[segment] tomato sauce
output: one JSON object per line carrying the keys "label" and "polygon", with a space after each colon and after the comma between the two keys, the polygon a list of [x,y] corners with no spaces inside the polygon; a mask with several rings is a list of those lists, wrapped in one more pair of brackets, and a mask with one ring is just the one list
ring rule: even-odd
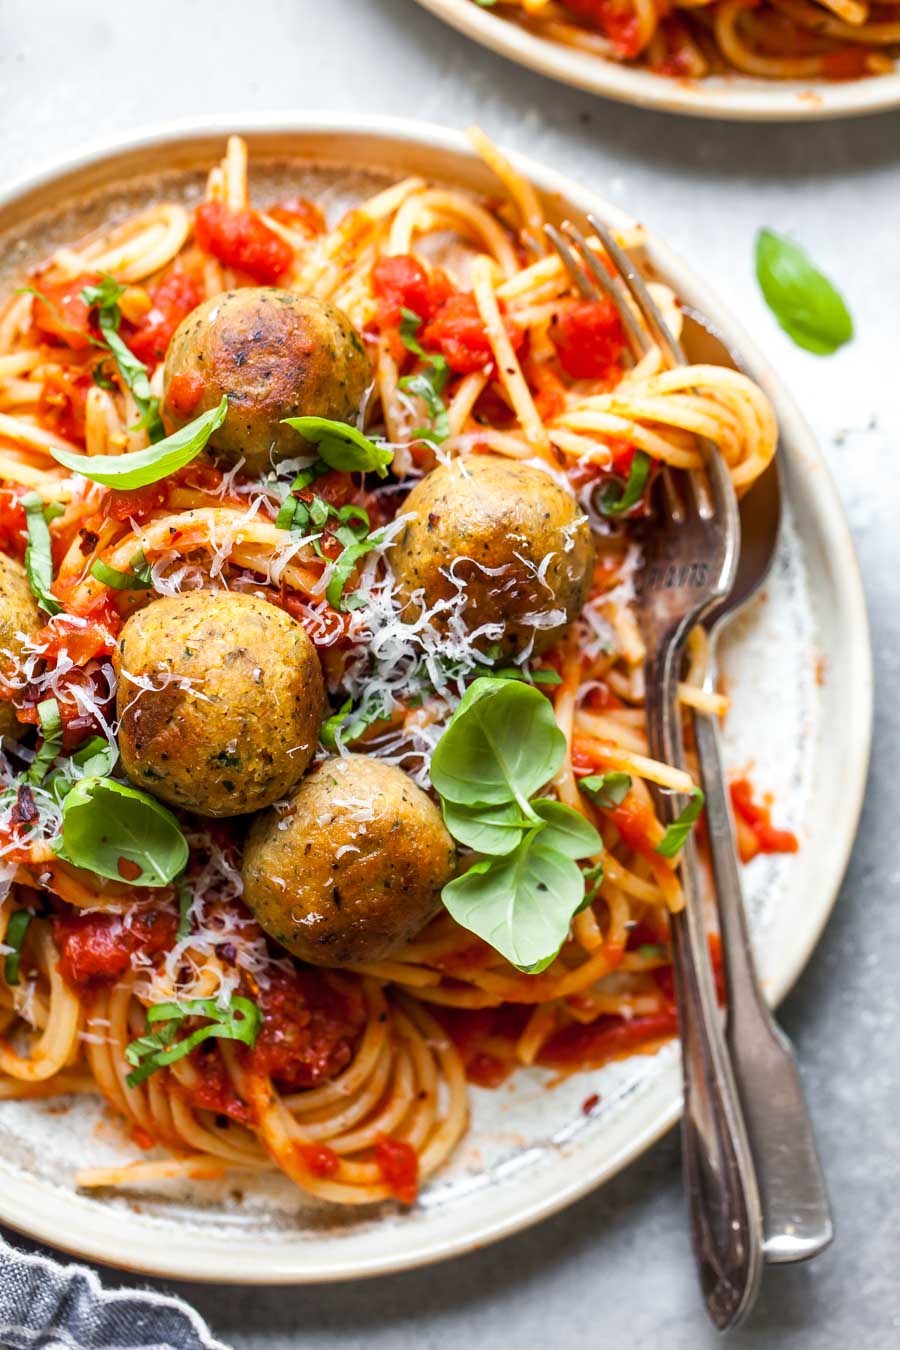
{"label": "tomato sauce", "polygon": [[610,39],[618,56],[631,60],[640,53],[639,27],[636,12],[630,0],[562,0],[563,6],[586,23],[598,29]]}
{"label": "tomato sauce", "polygon": [[796,834],[788,830],[775,828],[771,822],[771,803],[767,800],[761,803],[755,800],[752,785],[745,776],[730,783],[730,795],[737,828],[739,852],[742,862],[748,862],[759,853],[796,853],[800,847]]}
{"label": "tomato sauce", "polygon": [[272,969],[268,985],[259,989],[257,1001],[264,1014],[264,1021],[252,1055],[253,1068],[272,1077],[282,1090],[291,1091],[312,1087],[333,1078],[351,1062],[355,1040],[363,1028],[366,1017],[361,997],[340,992],[318,971]]}
{"label": "tomato sauce", "polygon": [[292,230],[298,230],[311,238],[326,232],[327,222],[322,212],[316,204],[306,198],[294,197],[280,202],[268,209],[267,215]]}
{"label": "tomato sauce", "polygon": [[385,1183],[395,1198],[405,1204],[411,1204],[415,1202],[418,1192],[418,1157],[411,1145],[403,1141],[386,1137],[378,1141],[376,1148],[376,1163]]}
{"label": "tomato sauce", "polygon": [[203,395],[205,385],[201,376],[193,371],[177,371],[171,377],[166,395],[166,401],[169,407],[182,416],[191,417]]}
{"label": "tomato sauce", "polygon": [[195,214],[195,239],[200,248],[217,258],[226,265],[245,273],[260,284],[274,284],[287,270],[293,261],[293,250],[251,210],[234,210],[218,202],[207,202],[198,207]]}
{"label": "tomato sauce", "polygon": [[120,915],[100,912],[65,914],[53,918],[53,937],[60,953],[59,970],[70,985],[82,985],[96,980],[104,981],[117,979],[129,969],[132,955],[137,952],[151,958],[172,948],[176,939],[177,919],[171,912],[151,910],[134,914],[128,927]]}
{"label": "tomato sauce", "polygon": [[252,1112],[235,1092],[224,1064],[215,1045],[209,1042],[200,1046],[190,1055],[190,1064],[199,1078],[187,1094],[190,1103],[197,1108],[207,1110],[243,1125],[252,1124]]}
{"label": "tomato sauce", "polygon": [[661,1041],[669,1038],[677,1033],[677,1013],[674,1008],[657,1013],[625,1019],[614,1016],[601,1016],[590,1024],[571,1023],[552,1034],[544,1044],[538,1055],[538,1063],[545,1067],[556,1069],[573,1070],[599,1066],[619,1056],[653,1048]]}

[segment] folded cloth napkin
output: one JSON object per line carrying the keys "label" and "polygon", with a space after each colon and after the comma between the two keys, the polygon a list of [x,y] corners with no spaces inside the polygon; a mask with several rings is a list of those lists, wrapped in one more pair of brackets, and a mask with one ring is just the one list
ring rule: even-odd
{"label": "folded cloth napkin", "polygon": [[104,1290],[96,1274],[84,1266],[62,1265],[47,1257],[11,1248],[0,1235],[0,1350],[228,1350],[211,1333],[198,1314],[180,1299],[145,1290]]}

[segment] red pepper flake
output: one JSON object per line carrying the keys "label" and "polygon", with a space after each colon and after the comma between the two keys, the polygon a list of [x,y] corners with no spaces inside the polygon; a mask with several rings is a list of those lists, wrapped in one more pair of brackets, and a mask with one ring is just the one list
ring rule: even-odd
{"label": "red pepper flake", "polygon": [[600,1101],[600,1097],[598,1093],[593,1093],[584,1099],[581,1109],[584,1116],[588,1117],[592,1115]]}
{"label": "red pepper flake", "polygon": [[117,871],[122,878],[127,881],[135,881],[141,874],[141,867],[133,860],[120,856],[117,861]]}
{"label": "red pepper flake", "polygon": [[403,1204],[411,1204],[415,1202],[418,1192],[418,1157],[411,1145],[404,1141],[383,1137],[376,1145],[376,1163],[382,1176],[392,1195]]}

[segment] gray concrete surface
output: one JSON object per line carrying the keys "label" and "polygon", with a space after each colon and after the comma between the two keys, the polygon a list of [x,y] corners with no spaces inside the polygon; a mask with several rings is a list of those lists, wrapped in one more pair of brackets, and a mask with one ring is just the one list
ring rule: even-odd
{"label": "gray concrete surface", "polygon": [[[814,126],[729,126],[652,115],[566,90],[477,49],[405,0],[157,0],[152,6],[96,0],[4,0],[0,7],[0,179],[4,180],[95,140],[162,118],[253,110],[367,111],[416,116],[461,127],[477,118],[490,134],[591,182],[662,233],[714,283],[772,354],[820,436],[854,529],[867,587],[878,675],[877,725],[870,787],[856,850],[832,923],[782,1016],[800,1052],[837,1215],[838,1241],[814,1266],[772,1272],[753,1322],[728,1341],[737,1350],[885,1350],[900,1345],[900,1183],[898,1053],[900,907],[896,812],[900,733],[897,691],[900,674],[900,340],[900,114]],[[187,1293],[223,1339],[243,1350],[470,1350],[552,1350],[573,1347],[696,1350],[716,1342],[698,1305],[683,1219],[676,1140],[669,1138],[605,1189],[526,1234],[439,1268],[347,1287],[271,1291],[188,1286]],[[857,340],[838,356],[823,361],[798,351],[782,336],[757,296],[751,265],[752,236],[761,224],[794,233],[841,287],[856,319]]]}

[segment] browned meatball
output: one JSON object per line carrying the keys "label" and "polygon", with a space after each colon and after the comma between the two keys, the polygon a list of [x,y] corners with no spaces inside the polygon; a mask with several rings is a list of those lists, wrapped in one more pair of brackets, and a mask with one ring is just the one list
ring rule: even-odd
{"label": "browned meatball", "polygon": [[[314,415],[344,422],[354,422],[373,374],[363,343],[347,316],[330,303],[277,288],[245,288],[207,300],[188,315],[173,335],[166,358],[163,410],[165,426],[170,433],[229,396],[229,408],[222,426],[211,436],[207,446],[214,457],[232,464],[243,456],[247,473],[260,476],[279,460],[303,454],[309,448],[293,429],[281,423],[287,417]],[[202,380],[202,393],[185,401],[181,389]],[[172,380],[184,376],[172,390]]]}
{"label": "browned meatball", "polygon": [[311,963],[330,966],[376,961],[390,955],[416,934],[440,907],[440,890],[453,874],[455,850],[437,806],[400,768],[369,757],[357,755],[326,760],[302,781],[287,806],[271,809],[257,818],[249,835],[243,860],[244,900],[268,934],[297,956]]}
{"label": "browned meatball", "polygon": [[305,771],[316,748],[324,706],[324,687],[317,654],[303,627],[276,606],[250,595],[197,591],[159,599],[132,615],[124,626],[113,661],[118,681],[119,746],[124,768],[133,781],[169,803],[209,816],[231,816],[261,809],[287,794]]}
{"label": "browned meatball", "polygon": [[[542,470],[502,457],[476,454],[459,458],[432,471],[412,489],[402,509],[413,515],[390,554],[401,600],[430,610],[437,601],[452,599],[459,591],[453,580],[464,583],[466,600],[462,618],[470,632],[486,624],[503,624],[500,648],[508,656],[532,646],[537,654],[554,644],[588,599],[595,553],[589,524],[572,495]],[[433,617],[438,629],[448,620],[439,610]],[[490,634],[479,645],[486,646],[498,640]]]}
{"label": "browned meatball", "polygon": [[[25,639],[33,637],[41,626],[40,614],[23,569],[11,559],[0,553],[0,672],[21,656]],[[4,699],[0,704],[0,739],[18,739],[25,727],[17,720],[12,704]]]}

